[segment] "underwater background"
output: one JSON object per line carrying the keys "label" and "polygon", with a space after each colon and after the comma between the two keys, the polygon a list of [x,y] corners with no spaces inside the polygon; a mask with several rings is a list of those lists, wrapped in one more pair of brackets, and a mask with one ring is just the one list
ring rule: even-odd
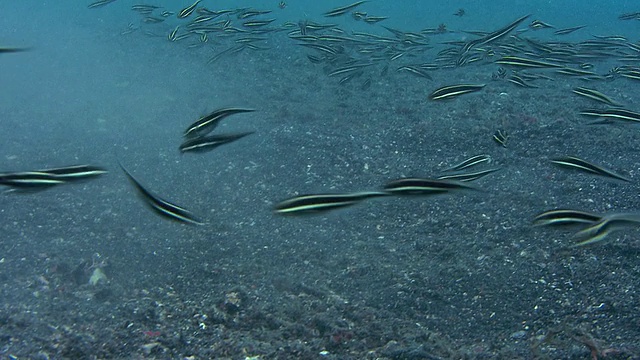
{"label": "underwater background", "polygon": [[[338,1],[199,1],[187,17],[180,14],[194,2],[117,0],[108,2],[0,1],[3,29],[0,35],[0,254],[0,359],[210,359],[533,359],[635,359],[640,357],[638,198],[640,95],[640,6],[634,2],[516,1],[365,1],[333,17],[328,14],[350,4]],[[232,108],[253,110],[222,118],[211,135],[251,133],[222,145],[206,145],[198,151],[179,151],[186,128],[210,114]],[[202,225],[180,220],[177,207],[194,215]],[[85,164],[99,170],[86,176],[68,167]],[[306,209],[289,206],[308,194]],[[416,188],[401,187],[407,179],[418,180]],[[479,163],[458,166],[479,155]],[[340,194],[340,201],[317,196]],[[67,178],[50,170],[63,168]]]}

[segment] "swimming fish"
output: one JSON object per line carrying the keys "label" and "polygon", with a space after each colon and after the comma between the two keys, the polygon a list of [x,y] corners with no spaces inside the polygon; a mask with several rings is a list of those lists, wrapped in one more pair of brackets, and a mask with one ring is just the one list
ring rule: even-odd
{"label": "swimming fish", "polygon": [[204,223],[198,219],[189,211],[183,208],[160,198],[152,193],[142,186],[140,182],[135,179],[132,174],[127,171],[122,164],[119,165],[127,177],[134,186],[141,197],[150,208],[160,215],[176,221],[192,224],[200,225],[204,225]]}

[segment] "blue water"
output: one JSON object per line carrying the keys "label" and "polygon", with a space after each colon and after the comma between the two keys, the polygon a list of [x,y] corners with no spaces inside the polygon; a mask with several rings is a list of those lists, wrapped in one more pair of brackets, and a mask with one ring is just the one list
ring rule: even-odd
{"label": "blue water", "polygon": [[[137,345],[119,355],[140,356],[147,330],[193,335],[194,343],[165,357],[188,356],[213,345],[215,336],[172,320],[130,320],[119,305],[147,301],[187,303],[180,314],[191,318],[196,311],[220,312],[220,300],[239,287],[258,309],[307,329],[310,335],[277,340],[287,344],[307,341],[313,355],[327,348],[339,358],[361,358],[367,349],[394,358],[386,344],[397,340],[408,348],[420,342],[425,328],[444,335],[461,354],[508,358],[533,356],[529,346],[560,322],[574,328],[591,323],[585,331],[609,346],[628,349],[627,355],[638,355],[634,318],[637,311],[637,230],[625,231],[610,244],[562,253],[573,233],[530,227],[531,218],[541,211],[562,206],[597,212],[637,210],[636,183],[622,184],[580,174],[575,177],[548,166],[548,157],[576,153],[636,179],[640,165],[635,127],[588,127],[576,112],[595,105],[570,93],[572,87],[590,85],[640,111],[637,83],[627,79],[587,83],[562,76],[529,90],[490,80],[497,67],[492,63],[432,71],[433,81],[389,70],[389,76],[379,76],[380,67],[344,85],[326,76],[328,64],[310,64],[307,51],[286,36],[286,31],[264,35],[263,50],[245,50],[207,65],[208,59],[233,45],[212,35],[205,46],[187,47],[195,41],[168,42],[167,35],[181,22],[173,15],[160,24],[145,24],[131,6],[139,2],[119,0],[106,6],[88,10],[89,1],[1,1],[0,47],[29,47],[27,52],[0,55],[0,172],[23,171],[85,163],[105,167],[110,173],[93,180],[27,194],[0,195],[0,253],[5,311],[29,315],[52,307],[39,325],[94,327],[101,320],[69,320],[64,313],[87,310],[82,291],[94,291],[85,281],[67,298],[53,284],[65,284],[52,269],[52,263],[73,266],[98,254],[110,263],[105,269],[116,296],[96,308],[135,325],[115,333]],[[333,22],[344,30],[391,36],[383,26],[413,32],[445,24],[450,33],[429,37],[436,50],[428,50],[415,62],[432,62],[443,41],[468,41],[474,37],[462,31],[494,31],[527,14],[532,14],[518,29],[523,30],[535,19],[563,28],[585,25],[584,29],[559,38],[550,29],[522,33],[531,39],[576,42],[593,39],[592,35],[620,35],[637,45],[640,20],[618,21],[619,14],[640,11],[636,2],[516,1],[368,1],[357,10],[390,18],[372,26],[347,16],[329,19],[321,15],[344,1],[290,1],[280,10],[277,1],[204,1],[200,4],[215,9],[246,7],[274,10],[261,19],[276,18],[274,25],[304,21]],[[351,209],[318,216],[285,218],[272,213],[274,203],[298,194],[371,190],[394,178],[429,175],[478,153],[489,153],[503,169],[480,184],[483,192],[425,200],[374,201]],[[185,128],[204,114],[226,106],[253,108],[255,113],[236,115],[219,125],[220,132],[256,131],[247,137],[204,154],[180,154],[178,148]],[[189,226],[162,218],[146,207],[119,169],[118,160],[156,195],[191,210],[208,225]],[[440,86],[468,82],[488,84],[484,92],[441,104],[427,101],[427,94]],[[551,358],[589,355],[585,346],[565,333],[558,352],[545,352]],[[206,323],[259,343],[247,356],[265,354],[268,341],[248,330]],[[505,150],[490,139],[497,128],[506,128],[515,135]],[[352,328],[356,340],[332,347],[330,336]],[[191,3],[156,0],[148,3],[176,12]],[[593,61],[598,74],[606,74],[617,61]],[[326,334],[309,317],[329,317]],[[21,351],[4,339],[2,357]],[[601,312],[595,305],[612,303],[621,298],[616,310]],[[354,309],[366,309],[382,318],[353,316]],[[375,327],[383,322],[399,328],[376,333]],[[4,332],[21,339],[26,337],[3,323]],[[369,90],[360,90],[367,75],[373,80]],[[237,358],[246,355],[236,349],[226,356]],[[466,13],[462,18],[452,15],[462,7]],[[34,286],[42,276],[50,285]]]}

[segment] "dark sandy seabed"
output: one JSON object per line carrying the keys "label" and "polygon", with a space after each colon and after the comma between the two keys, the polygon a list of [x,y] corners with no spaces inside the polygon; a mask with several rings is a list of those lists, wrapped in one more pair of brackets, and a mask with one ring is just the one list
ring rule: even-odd
{"label": "dark sandy seabed", "polygon": [[[69,140],[83,137],[74,133],[47,157],[34,156],[35,166],[24,156],[11,166],[27,169],[74,158],[104,166],[111,172],[95,180],[30,194],[0,196],[2,220],[1,265],[0,358],[61,359],[121,358],[144,359],[495,359],[640,359],[639,233],[633,229],[613,233],[606,243],[571,249],[573,229],[533,228],[530,220],[541,211],[562,207],[597,212],[638,210],[639,127],[626,124],[591,126],[577,112],[593,104],[569,91],[585,82],[567,77],[537,83],[539,88],[520,88],[508,82],[490,80],[498,66],[491,64],[432,71],[433,81],[391,71],[388,76],[375,75],[370,88],[362,91],[359,81],[341,85],[305,58],[309,51],[295,45],[282,33],[274,35],[268,51],[243,52],[204,66],[211,52],[188,51],[163,39],[150,38],[139,31],[126,36],[107,32],[100,37],[115,59],[128,57],[129,72],[141,71],[133,59],[158,58],[158,78],[172,69],[187,84],[213,80],[208,90],[171,100],[142,98],[168,92],[156,77],[145,80],[125,96],[126,117],[105,131],[121,131],[119,136],[87,131],[84,137],[109,137],[103,152],[92,148],[89,140],[80,147]],[[378,199],[335,212],[309,217],[283,217],[272,214],[273,203],[298,193],[354,191],[378,188],[389,180],[405,176],[433,176],[454,163],[485,152],[501,170],[474,183],[482,190],[432,197]],[[257,131],[252,136],[205,154],[176,154],[182,130],[205,111],[229,105],[251,107],[259,111],[224,122],[228,131]],[[114,152],[150,189],[206,218],[206,226],[187,226],[160,218],[144,207],[117,167]],[[551,166],[547,159],[571,153],[629,175],[629,184]],[[597,89],[638,110],[640,99],[633,80],[598,81]],[[458,83],[487,83],[485,90],[449,101],[429,102],[425,96],[439,86]],[[491,136],[499,128],[511,133],[506,149],[495,143]],[[88,279],[95,268],[101,268],[109,279],[90,286]],[[214,89],[226,92],[221,102],[201,100]],[[19,139],[4,146],[6,152],[22,154]],[[108,104],[88,115],[96,118],[115,110]],[[193,66],[181,72],[176,64],[188,60]]]}

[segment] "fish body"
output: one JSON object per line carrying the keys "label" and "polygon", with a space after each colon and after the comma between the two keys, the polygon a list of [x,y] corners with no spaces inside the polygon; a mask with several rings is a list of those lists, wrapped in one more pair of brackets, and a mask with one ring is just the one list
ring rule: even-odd
{"label": "fish body", "polygon": [[184,135],[186,136],[203,135],[212,131],[217,125],[221,120],[231,115],[248,112],[252,112],[256,110],[251,109],[237,108],[222,108],[214,111],[207,115],[202,117],[191,125],[186,129]]}
{"label": "fish body", "polygon": [[463,182],[455,180],[443,179],[413,178],[403,178],[401,179],[394,180],[384,185],[383,190],[394,195],[430,195],[451,192],[449,191],[476,189]]}
{"label": "fish body", "polygon": [[196,2],[191,5],[183,9],[178,13],[177,17],[181,19],[183,18],[187,18],[189,16],[193,13],[197,6],[201,1],[202,0],[197,0]]}
{"label": "fish body", "polygon": [[429,80],[433,80],[433,78],[424,70],[420,68],[413,66],[401,66],[395,71],[400,72],[407,72],[416,76],[428,79]]}
{"label": "fish body", "polygon": [[617,179],[625,181],[630,183],[631,180],[621,175],[617,174],[613,172],[574,156],[566,156],[558,158],[552,159],[551,162],[557,165],[565,167],[572,168],[587,172],[598,175]]}
{"label": "fish body", "polygon": [[525,68],[561,68],[564,66],[560,65],[531,59],[513,56],[505,56],[500,59],[498,59],[495,63],[503,65]]}
{"label": "fish body", "polygon": [[488,155],[482,154],[480,155],[476,155],[469,158],[459,163],[444,170],[445,171],[456,171],[465,169],[485,162],[489,163],[491,161],[491,157]]}
{"label": "fish body", "polygon": [[4,47],[0,47],[0,54],[7,53],[11,53],[24,52],[30,50],[29,48],[16,48]]}
{"label": "fish body", "polygon": [[499,170],[499,168],[494,168],[468,173],[459,173],[442,175],[437,177],[438,180],[453,180],[465,182],[472,181],[479,179],[483,177]]}
{"label": "fish body", "polygon": [[245,27],[254,28],[258,27],[262,27],[270,24],[277,19],[269,19],[267,20],[256,20],[244,22],[243,25]]}
{"label": "fish body", "polygon": [[17,189],[42,189],[72,181],[76,181],[100,175],[106,173],[105,169],[99,167],[87,165],[77,165],[65,167],[44,169],[33,171],[4,173],[0,174],[0,185],[8,186]]}
{"label": "fish body", "polygon": [[439,88],[434,91],[428,96],[430,100],[440,100],[452,98],[465,94],[476,92],[482,90],[485,86],[485,84],[460,84],[458,85],[451,85]]}
{"label": "fish body", "polygon": [[188,139],[181,144],[179,148],[181,152],[205,152],[210,151],[222,145],[230,143],[253,133],[254,132],[242,132],[244,133],[232,134],[228,134],[205,136],[197,137]]}
{"label": "fish body", "polygon": [[462,49],[462,53],[465,54],[469,52],[473,47],[475,47],[491,43],[504,37],[512,31],[518,26],[526,19],[531,15],[526,15],[517,19],[511,23],[502,28],[488,34],[487,34],[481,38],[470,41],[465,44]]}
{"label": "fish body", "polygon": [[579,26],[561,29],[555,31],[554,34],[559,35],[566,35],[572,33],[585,27],[587,26],[585,25],[581,25],[583,26]]}
{"label": "fish body", "polygon": [[573,93],[596,101],[601,102],[614,107],[621,106],[621,104],[617,103],[607,96],[596,90],[584,87],[577,87],[572,89]]}
{"label": "fish body", "polygon": [[160,198],[142,186],[140,182],[120,164],[121,168],[127,177],[134,186],[141,197],[150,208],[160,215],[167,218],[181,222],[198,225],[203,225],[204,223],[197,219],[192,213],[185,209]]}
{"label": "fish body", "polygon": [[357,2],[341,7],[336,8],[329,11],[325,13],[324,14],[325,17],[334,17],[343,15],[360,5],[366,2],[367,1],[357,1]]}
{"label": "fish body", "polygon": [[608,120],[621,120],[639,123],[640,121],[640,113],[624,109],[618,108],[611,108],[602,110],[598,109],[594,109],[582,110],[579,115],[594,117],[600,117],[604,118]]}
{"label": "fish body", "polygon": [[279,214],[288,215],[309,214],[322,212],[350,206],[358,203],[366,199],[390,195],[386,192],[374,191],[361,192],[341,194],[315,194],[303,195],[290,198],[279,203],[275,206],[274,211]]}
{"label": "fish body", "polygon": [[553,209],[555,210],[546,211],[536,216],[533,222],[535,226],[559,225],[574,224],[595,223],[601,220],[601,216],[596,214],[577,210],[563,209]]}
{"label": "fish body", "polygon": [[66,182],[63,179],[59,178],[54,175],[41,172],[33,171],[31,172],[20,172],[0,174],[0,185],[8,186],[17,189],[43,189]]}
{"label": "fish body", "polygon": [[88,165],[76,165],[72,166],[62,167],[56,168],[52,168],[37,170],[37,172],[41,173],[45,173],[51,175],[56,178],[64,181],[79,180],[87,178],[101,175],[107,173],[105,169],[100,167]]}
{"label": "fish body", "polygon": [[115,1],[116,0],[98,0],[100,1],[96,1],[88,5],[88,8],[96,8],[104,6],[109,4]]}
{"label": "fish body", "polygon": [[539,20],[533,20],[530,24],[529,26],[530,28],[535,30],[549,28],[555,28],[555,27],[549,24]]}
{"label": "fish body", "polygon": [[574,234],[574,238],[579,241],[570,247],[580,247],[600,242],[604,240],[611,232],[633,226],[637,228],[640,224],[640,214],[636,213],[614,213],[604,215],[599,221],[594,223],[590,226]]}

